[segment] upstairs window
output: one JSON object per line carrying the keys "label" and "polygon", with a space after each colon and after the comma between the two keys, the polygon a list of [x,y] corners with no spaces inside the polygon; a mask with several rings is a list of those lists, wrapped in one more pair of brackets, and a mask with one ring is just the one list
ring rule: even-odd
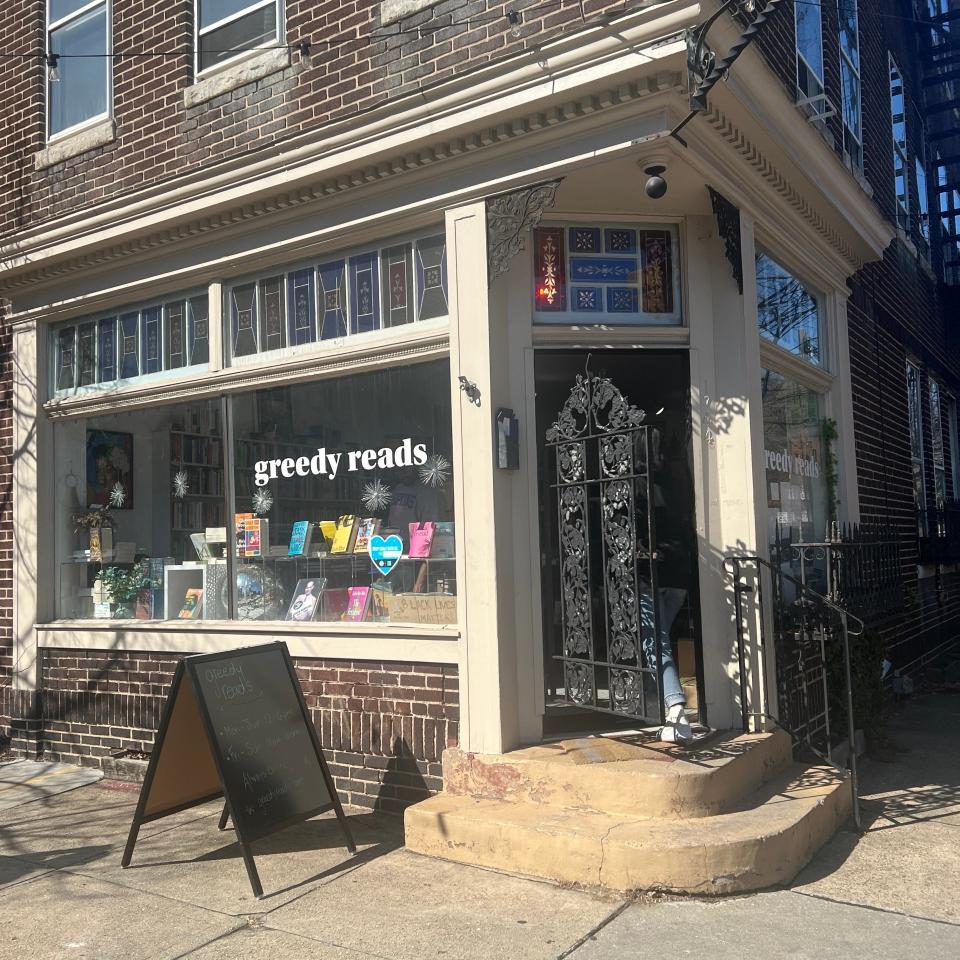
{"label": "upstairs window", "polygon": [[109,3],[103,0],[47,0],[47,50],[50,67],[47,84],[48,124],[48,137],[54,137],[76,127],[108,116],[111,68]]}
{"label": "upstairs window", "polygon": [[914,363],[907,361],[906,368],[908,414],[912,476],[915,505],[917,514],[918,534],[921,538],[929,536],[926,507],[925,478],[923,451],[923,439],[921,374],[919,369]]}
{"label": "upstairs window", "polygon": [[814,364],[821,365],[819,305],[816,298],[801,281],[766,254],[758,252],[756,259],[758,310],[758,322],[761,335],[783,349]]}
{"label": "upstairs window", "polygon": [[898,225],[906,230],[909,225],[909,201],[905,101],[903,79],[896,62],[890,56],[889,63],[891,111],[894,175],[894,180],[897,208],[896,212]]}
{"label": "upstairs window", "polygon": [[281,45],[281,0],[196,0],[196,71],[199,73],[236,58],[248,51],[262,47]]}
{"label": "upstairs window", "polygon": [[797,62],[797,83],[801,100],[812,101],[812,105],[818,108],[824,93],[824,74],[821,9],[819,4],[805,3],[796,3],[795,8]]}
{"label": "upstairs window", "polygon": [[857,0],[839,0],[839,31],[842,92],[843,144],[845,154],[855,169],[862,170],[863,166],[861,87]]}

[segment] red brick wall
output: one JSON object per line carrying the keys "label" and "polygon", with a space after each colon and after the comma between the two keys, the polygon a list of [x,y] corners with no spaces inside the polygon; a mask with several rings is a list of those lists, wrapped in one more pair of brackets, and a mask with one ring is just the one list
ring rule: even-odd
{"label": "red brick wall", "polygon": [[[313,43],[312,62],[307,64],[293,51],[291,67],[190,109],[183,107],[183,92],[192,79],[192,56],[118,59],[114,64],[114,114],[117,124],[117,141],[46,170],[34,170],[34,154],[44,146],[44,70],[39,60],[1,60],[0,113],[6,120],[0,137],[0,206],[0,236],[151,183],[167,181],[190,170],[263,147],[328,122],[353,116],[523,50],[532,41],[543,42],[581,25],[581,7],[577,0],[535,11],[528,0],[508,4],[476,0],[443,0],[432,8],[385,27],[379,25],[379,3],[374,0],[287,0],[287,43],[308,39]],[[114,49],[148,51],[192,47],[192,0],[113,0]],[[0,6],[0,41],[4,50],[29,50],[43,47],[43,0],[10,0]],[[531,8],[518,41],[510,37],[505,10]],[[623,0],[584,0],[586,16],[624,8]],[[415,29],[429,24],[428,32],[420,36]]]}
{"label": "red brick wall", "polygon": [[[458,743],[459,699],[457,668],[444,665],[311,659],[295,660],[305,697],[343,802],[396,812],[442,788],[440,760],[444,747]],[[42,744],[44,756],[93,766],[112,751],[151,749],[178,657],[142,652],[116,653],[97,651],[45,650],[43,659]]]}

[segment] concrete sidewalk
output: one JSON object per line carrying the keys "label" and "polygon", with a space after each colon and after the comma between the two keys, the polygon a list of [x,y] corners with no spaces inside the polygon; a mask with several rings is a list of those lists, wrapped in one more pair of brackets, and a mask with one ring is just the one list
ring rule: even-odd
{"label": "concrete sidewalk", "polygon": [[418,856],[402,849],[402,826],[397,819],[349,810],[359,856],[348,858],[335,823],[322,817],[256,843],[254,849],[267,897],[254,900],[231,835],[217,832],[218,804],[211,804],[144,826],[129,870],[118,867],[137,794],[94,785],[0,810],[0,960],[52,960],[70,956],[92,960],[212,960],[218,958],[305,960],[410,960],[427,957],[603,960],[664,957],[758,960],[781,956],[812,960],[841,954],[847,960],[960,958],[960,750],[960,697],[928,696],[909,706],[893,728],[894,737],[910,747],[889,764],[870,763],[864,773],[866,837],[842,831],[788,890],[718,901],[647,899],[631,903]]}

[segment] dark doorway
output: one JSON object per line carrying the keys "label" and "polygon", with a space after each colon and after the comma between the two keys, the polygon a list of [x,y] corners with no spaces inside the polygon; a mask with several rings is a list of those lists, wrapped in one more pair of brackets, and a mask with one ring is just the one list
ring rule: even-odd
{"label": "dark doorway", "polygon": [[[641,714],[655,724],[659,709],[656,672],[643,672],[657,662],[637,656],[632,674],[606,665],[589,669],[590,698],[575,689],[569,656],[570,638],[570,552],[561,541],[566,535],[557,484],[557,446],[547,441],[548,431],[562,414],[569,415],[571,393],[581,376],[612,391],[615,406],[621,398],[644,412],[641,429],[627,433],[635,451],[627,460],[638,467],[636,510],[631,510],[631,523],[636,525],[636,592],[660,596],[656,609],[657,627],[639,613],[640,603],[628,615],[637,650],[655,634],[673,656],[691,720],[706,721],[703,709],[697,549],[691,439],[689,361],[687,351],[654,350],[546,350],[536,352],[535,363],[541,567],[546,707],[544,730],[546,736],[636,727]],[[584,563],[591,571],[585,591],[580,584],[582,614],[597,640],[597,659],[615,660],[610,628],[611,584],[596,572],[605,570],[601,517],[604,483],[584,487],[587,540]],[[625,709],[622,678],[628,676],[636,691],[632,707]],[[645,449],[651,450],[649,487],[643,478]],[[602,442],[592,459],[604,459]],[[596,462],[587,472],[604,470]],[[654,549],[644,550],[652,535]],[[619,595],[611,603],[623,603]]]}

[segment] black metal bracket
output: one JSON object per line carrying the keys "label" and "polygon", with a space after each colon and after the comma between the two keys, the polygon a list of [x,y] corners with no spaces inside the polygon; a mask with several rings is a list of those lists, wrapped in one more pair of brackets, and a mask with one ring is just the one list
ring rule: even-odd
{"label": "black metal bracket", "polygon": [[743,295],[743,274],[740,211],[735,205],[721,194],[708,186],[712,207],[717,223],[719,235],[723,241],[727,258],[731,265],[733,276],[737,283],[739,293]]}

